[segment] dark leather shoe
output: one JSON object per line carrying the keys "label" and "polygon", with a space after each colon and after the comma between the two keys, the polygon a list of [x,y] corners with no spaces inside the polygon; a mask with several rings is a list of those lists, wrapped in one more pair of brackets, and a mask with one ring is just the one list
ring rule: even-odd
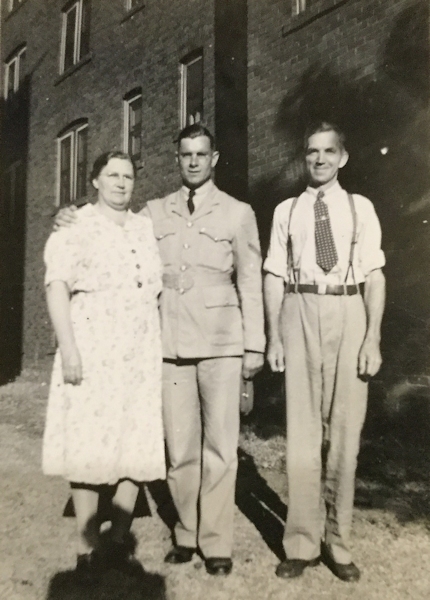
{"label": "dark leather shoe", "polygon": [[209,574],[217,576],[226,576],[230,574],[232,570],[233,564],[232,560],[230,558],[218,557],[211,557],[206,559],[205,560],[205,564],[206,570]]}
{"label": "dark leather shoe", "polygon": [[75,578],[78,583],[84,585],[89,585],[99,583],[102,570],[102,564],[99,556],[94,550],[90,553],[82,554],[77,555],[77,562],[75,572]]}
{"label": "dark leather shoe", "polygon": [[316,558],[311,560],[295,559],[287,559],[283,561],[277,566],[276,571],[277,576],[285,579],[294,578],[301,576],[306,567],[314,567],[318,565],[320,561],[320,557]]}
{"label": "dark leather shoe", "polygon": [[186,563],[191,561],[193,556],[195,552],[195,548],[188,547],[177,545],[172,548],[167,554],[164,559],[164,562],[171,564],[181,564]]}
{"label": "dark leather shoe", "polygon": [[328,568],[332,571],[333,574],[341,580],[347,582],[357,582],[360,578],[361,574],[359,568],[352,562],[348,564],[344,564],[338,563],[332,560],[327,563]]}

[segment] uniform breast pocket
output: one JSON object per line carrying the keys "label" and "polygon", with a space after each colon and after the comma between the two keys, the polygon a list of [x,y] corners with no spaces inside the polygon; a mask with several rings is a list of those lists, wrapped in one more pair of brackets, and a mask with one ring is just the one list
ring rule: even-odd
{"label": "uniform breast pocket", "polygon": [[213,268],[224,271],[228,270],[233,266],[232,236],[225,228],[210,226],[202,226],[199,230],[199,246],[198,265]]}
{"label": "uniform breast pocket", "polygon": [[177,241],[177,233],[175,230],[174,225],[170,221],[164,222],[163,221],[158,223],[154,223],[154,232],[163,265],[166,266],[170,265],[175,262],[175,256],[177,253],[176,247]]}

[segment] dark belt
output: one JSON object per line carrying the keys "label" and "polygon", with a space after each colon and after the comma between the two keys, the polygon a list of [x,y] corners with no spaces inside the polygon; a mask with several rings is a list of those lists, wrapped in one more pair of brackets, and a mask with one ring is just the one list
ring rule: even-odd
{"label": "dark belt", "polygon": [[307,293],[323,295],[346,295],[350,296],[358,293],[363,294],[364,292],[364,282],[357,285],[342,285],[310,284],[295,284],[287,283],[285,286],[285,293]]}

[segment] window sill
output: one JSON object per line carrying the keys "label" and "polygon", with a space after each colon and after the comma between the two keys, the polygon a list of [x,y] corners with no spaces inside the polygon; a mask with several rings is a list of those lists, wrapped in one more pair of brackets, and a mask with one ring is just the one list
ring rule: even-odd
{"label": "window sill", "polygon": [[84,65],[91,61],[92,57],[92,53],[88,53],[90,54],[85,55],[79,62],[74,65],[70,67],[60,75],[59,76],[54,83],[55,87],[57,85],[67,78],[82,67]]}
{"label": "window sill", "polygon": [[302,13],[295,16],[291,15],[288,19],[288,21],[282,28],[282,36],[285,37],[303,28],[309,24],[337,9],[348,2],[350,0],[327,0],[323,1],[319,0],[312,5]]}
{"label": "window sill", "polygon": [[141,3],[129,10],[125,16],[121,19],[121,23],[123,23],[133,18],[135,14],[139,12],[145,8],[145,3],[142,1]]}

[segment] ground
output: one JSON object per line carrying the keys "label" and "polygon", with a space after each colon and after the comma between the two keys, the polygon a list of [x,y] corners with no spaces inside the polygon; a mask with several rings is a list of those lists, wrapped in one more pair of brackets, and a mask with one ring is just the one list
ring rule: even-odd
{"label": "ground", "polygon": [[[62,516],[69,497],[68,484],[61,479],[43,477],[40,466],[41,440],[51,361],[47,359],[25,369],[17,380],[0,387],[0,528],[0,599],[11,600],[151,600],[167,598],[171,600],[284,600],[344,600],[424,600],[430,597],[430,459],[428,394],[415,387],[405,409],[399,398],[407,398],[411,388],[394,391],[395,397],[388,409],[382,382],[374,386],[360,455],[352,543],[354,559],[362,570],[362,580],[354,585],[338,581],[324,565],[306,570],[302,578],[292,581],[280,580],[273,574],[280,557],[286,494],[283,412],[279,394],[259,392],[253,414],[243,419],[242,426],[236,514],[234,571],[227,579],[208,576],[199,557],[188,565],[172,566],[163,564],[163,557],[170,545],[165,489],[163,484],[152,486],[147,494],[150,515],[135,519],[133,529],[137,544],[136,555],[148,575],[136,582],[111,573],[94,589],[77,588],[72,576],[75,560],[75,519]],[[270,390],[276,389],[276,381],[270,381]]]}

